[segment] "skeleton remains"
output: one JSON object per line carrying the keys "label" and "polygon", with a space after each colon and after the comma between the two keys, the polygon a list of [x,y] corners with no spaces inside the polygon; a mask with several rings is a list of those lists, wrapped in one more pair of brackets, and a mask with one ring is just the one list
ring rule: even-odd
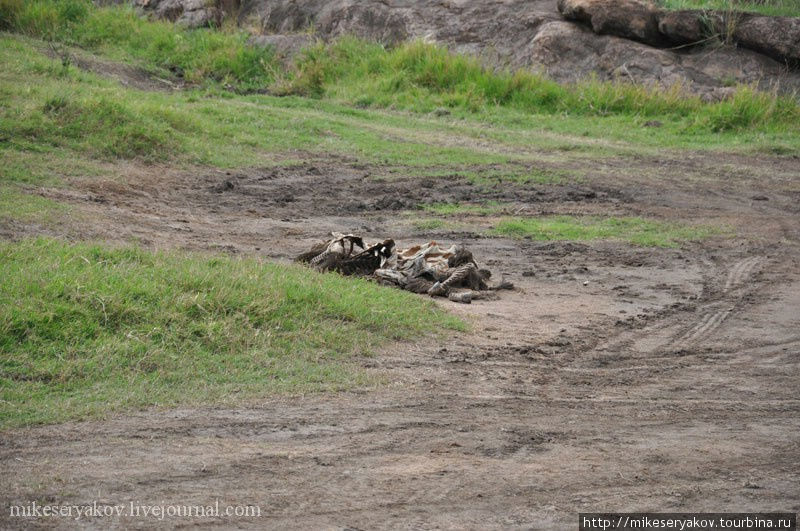
{"label": "skeleton remains", "polygon": [[442,296],[456,302],[470,303],[474,299],[495,298],[495,291],[501,289],[513,289],[513,284],[504,280],[495,285],[489,285],[490,270],[478,268],[471,252],[462,246],[453,246],[443,249],[435,242],[414,246],[404,250],[396,250],[394,241],[390,239],[371,245],[366,245],[361,237],[351,234],[332,233],[332,239],[316,245],[296,258],[297,262],[306,263],[320,271],[334,271],[346,275],[356,275],[372,278],[382,284],[398,287],[416,293],[426,293],[431,296]]}

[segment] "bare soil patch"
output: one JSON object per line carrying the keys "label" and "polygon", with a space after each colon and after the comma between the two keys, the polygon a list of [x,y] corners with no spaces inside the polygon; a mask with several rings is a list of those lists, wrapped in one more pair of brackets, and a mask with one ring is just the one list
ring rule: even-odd
{"label": "bare soil patch", "polygon": [[[468,244],[479,263],[512,280],[520,288],[496,301],[443,305],[473,321],[473,332],[444,340],[394,346],[356,362],[387,377],[389,386],[328,395],[268,399],[239,407],[143,411],[106,420],[5,431],[0,439],[0,497],[5,505],[36,500],[53,503],[199,503],[259,504],[261,519],[186,520],[179,524],[213,527],[372,529],[380,527],[574,529],[578,511],[800,511],[800,402],[796,393],[800,364],[800,295],[797,160],[786,158],[695,154],[688,156],[604,161],[580,184],[477,185],[461,178],[375,180],[381,170],[338,157],[318,157],[296,166],[234,173],[130,168],[114,180],[75,181],[70,189],[45,189],[40,193],[72,203],[84,216],[81,225],[56,229],[63,236],[139,242],[149,246],[228,250],[287,260],[333,230],[396,238],[400,246],[429,239]],[[726,224],[733,234],[671,249],[640,248],[612,242],[570,243],[489,238],[478,232],[416,231],[403,214],[420,202],[479,200],[513,202],[530,214],[564,213],[650,216],[668,220]],[[73,526],[73,522],[42,520],[23,522],[31,527]],[[153,521],[130,519],[117,522],[124,527],[151,527]],[[4,229],[19,235],[45,229],[18,226]],[[19,527],[20,521],[1,514],[0,527]],[[78,521],[84,527],[107,527],[108,521]]]}
{"label": "bare soil patch", "polygon": [[54,59],[60,59],[65,66],[74,66],[82,70],[91,72],[100,76],[114,80],[123,86],[146,91],[155,91],[160,92],[178,90],[186,88],[185,82],[179,77],[172,75],[159,76],[144,68],[129,64],[105,60],[78,48],[59,45],[41,49],[42,53]]}

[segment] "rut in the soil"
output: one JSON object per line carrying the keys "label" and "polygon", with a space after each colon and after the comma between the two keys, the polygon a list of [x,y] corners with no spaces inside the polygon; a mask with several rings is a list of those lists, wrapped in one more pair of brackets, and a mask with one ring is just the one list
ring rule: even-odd
{"label": "rut in the soil", "polygon": [[751,279],[764,264],[765,259],[758,256],[750,256],[737,261],[729,267],[722,287],[715,290],[716,279],[723,275],[713,270],[706,287],[704,297],[690,305],[676,305],[675,311],[668,311],[660,318],[649,320],[643,328],[623,332],[611,340],[599,345],[598,350],[605,351],[617,351],[632,350],[639,353],[680,352],[695,346],[713,333],[729,318],[754,290],[755,286],[749,285]]}

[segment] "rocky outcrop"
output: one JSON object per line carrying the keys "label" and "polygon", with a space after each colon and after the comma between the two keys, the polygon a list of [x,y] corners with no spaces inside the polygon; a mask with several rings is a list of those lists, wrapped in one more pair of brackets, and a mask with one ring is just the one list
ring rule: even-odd
{"label": "rocky outcrop", "polygon": [[693,10],[662,12],[658,14],[658,27],[660,32],[675,44],[694,44],[712,39],[734,42],[739,46],[764,54],[782,62],[796,66],[800,65],[800,18],[762,16],[748,13],[734,13]]}
{"label": "rocky outcrop", "polygon": [[[680,44],[695,43],[709,37],[703,21],[721,25],[726,21],[684,16],[675,20],[666,17],[666,13],[633,0],[502,0],[490,2],[483,0],[383,0],[379,2],[360,0],[244,0],[239,20],[257,19],[264,34],[303,31],[313,27],[316,37],[326,40],[348,32],[389,44],[405,38],[419,38],[443,44],[455,51],[479,56],[491,64],[540,70],[560,82],[572,82],[594,75],[601,79],[622,79],[639,83],[668,87],[678,84],[708,99],[717,99],[730,92],[729,85],[736,83],[756,83],[765,88],[777,86],[790,90],[800,87],[800,73],[787,70],[784,64],[749,50],[724,47],[712,50],[689,46],[673,50],[662,48]],[[559,12],[559,8],[573,20],[566,21]]]}
{"label": "rocky outcrop", "polygon": [[216,1],[200,0],[134,0],[134,5],[152,14],[157,18],[168,20],[190,28],[207,27],[216,27],[220,25],[223,17],[223,9]]}
{"label": "rocky outcrop", "polygon": [[596,34],[612,35],[645,43],[658,47],[669,45],[691,45],[715,39],[735,43],[741,47],[761,53],[779,61],[797,65],[800,60],[800,18],[759,16],[751,13],[705,10],[666,11],[636,0],[558,0],[558,10],[565,19],[579,21],[591,27]]}
{"label": "rocky outcrop", "polygon": [[555,0],[506,0],[498,3],[475,0],[442,1],[438,0],[385,0],[380,2],[360,0],[244,0],[238,19],[243,26],[254,26],[252,21],[257,20],[260,31],[267,35],[311,31],[315,37],[326,40],[345,34],[352,34],[390,45],[406,39],[421,39],[445,44],[457,52],[473,54],[495,62],[515,67],[530,66],[526,50],[535,32],[543,23],[560,20],[555,8]]}
{"label": "rocky outcrop", "polygon": [[727,47],[710,53],[699,50],[689,53],[679,53],[608,35],[598,36],[588,29],[565,21],[549,23],[538,32],[530,47],[532,63],[541,64],[550,76],[562,82],[576,82],[593,73],[602,79],[618,79],[642,84],[669,87],[676,85],[683,86],[708,100],[719,100],[731,93],[731,84],[761,82],[763,89],[778,84],[786,88],[800,86],[800,76],[787,72],[780,64],[769,58],[755,52]]}
{"label": "rocky outcrop", "polygon": [[258,2],[250,0],[245,0],[239,12],[240,22],[255,18],[264,33],[287,33],[311,30],[326,38],[330,38],[348,34],[358,35],[363,38],[389,44],[397,43],[410,37],[404,16],[381,2],[330,1],[313,0],[303,1]]}
{"label": "rocky outcrop", "polygon": [[[753,50],[727,46],[712,48],[693,45],[730,26],[722,16],[698,11],[667,12],[653,9],[635,0],[243,0],[202,0],[204,8],[195,9],[197,0],[134,0],[156,15],[178,20],[194,20],[187,13],[203,9],[225,10],[224,2],[235,3],[239,24],[258,35],[251,39],[252,44],[272,47],[286,59],[313,41],[332,39],[349,34],[391,45],[403,40],[416,38],[445,45],[455,52],[475,55],[488,64],[512,68],[527,68],[540,71],[561,82],[572,82],[592,76],[602,79],[621,79],[649,85],[668,87],[678,84],[708,99],[718,99],[730,91],[729,86],[735,83],[757,84],[764,88],[800,89],[800,70],[787,68],[786,60],[767,57],[796,58],[797,20],[791,19],[779,28],[765,29],[760,17],[750,16],[739,21],[736,39]],[[749,42],[760,34],[761,47]],[[183,5],[183,10],[173,7],[176,3]]]}
{"label": "rocky outcrop", "polygon": [[557,6],[560,13],[565,19],[579,21],[589,25],[595,33],[603,35],[613,35],[637,41],[655,46],[662,46],[667,42],[663,34],[659,31],[657,15],[658,11],[636,0],[614,0],[613,2],[604,0],[559,0]]}
{"label": "rocky outcrop", "polygon": [[383,4],[367,5],[353,3],[349,5],[343,5],[325,11],[324,16],[319,19],[318,28],[323,34],[334,37],[349,34],[355,34],[367,39],[376,41],[391,45],[408,39],[409,35],[403,16],[394,12]]}
{"label": "rocky outcrop", "polygon": [[780,60],[785,61],[796,66],[800,66],[800,18],[780,17],[771,17],[752,15],[744,15],[735,25],[733,33],[733,39],[742,46]]}
{"label": "rocky outcrop", "polygon": [[675,45],[702,43],[720,32],[724,27],[724,20],[720,17],[713,17],[709,14],[698,10],[684,10],[682,11],[662,11],[657,14],[658,28],[659,32],[670,40]]}

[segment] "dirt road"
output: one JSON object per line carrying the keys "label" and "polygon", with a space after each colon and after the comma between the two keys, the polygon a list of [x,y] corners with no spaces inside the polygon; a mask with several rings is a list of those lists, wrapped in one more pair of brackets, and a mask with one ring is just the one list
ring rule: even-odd
{"label": "dirt road", "polygon": [[[8,431],[0,437],[0,497],[5,512],[10,503],[208,504],[255,504],[261,508],[261,518],[168,519],[161,522],[139,518],[113,519],[118,528],[165,526],[297,529],[575,529],[579,511],[800,511],[800,187],[798,159],[697,154],[648,159],[607,160],[582,184],[481,188],[460,178],[373,180],[374,169],[342,158],[319,158],[289,169],[256,170],[238,175],[210,172],[199,175],[130,167],[128,182],[75,182],[72,190],[41,190],[42,194],[73,203],[85,216],[81,227],[61,228],[66,236],[142,241],[147,246],[224,249],[284,260],[332,230],[360,230],[377,239],[392,235],[402,244],[432,239],[469,244],[479,262],[513,281],[520,289],[474,305],[441,304],[473,321],[473,332],[444,341],[397,345],[356,362],[387,377],[388,386],[330,395],[270,399],[233,409],[187,409],[139,412],[111,419]],[[726,226],[727,234],[677,249],[648,249],[617,243],[544,243],[487,238],[478,229],[418,231],[402,212],[422,201],[482,199],[509,201],[525,213],[638,215]],[[112,520],[12,519],[3,512],[0,527],[107,527]],[[477,227],[492,225],[491,216],[465,220]],[[3,230],[14,235],[38,229],[12,226]]]}

